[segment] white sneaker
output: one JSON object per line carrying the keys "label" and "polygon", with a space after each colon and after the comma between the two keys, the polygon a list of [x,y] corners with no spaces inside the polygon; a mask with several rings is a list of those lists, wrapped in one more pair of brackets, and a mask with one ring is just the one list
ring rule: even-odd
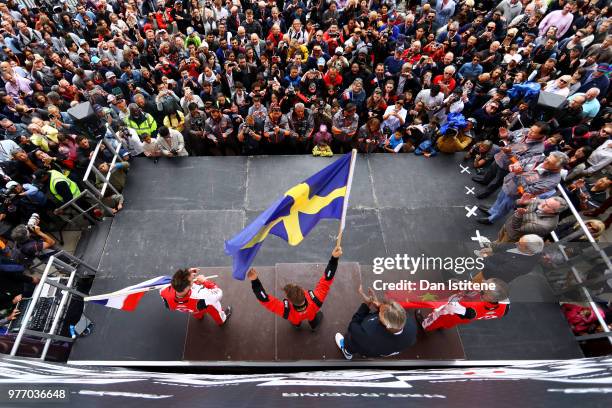
{"label": "white sneaker", "polygon": [[344,338],[341,333],[336,333],[335,338],[335,342],[342,352],[345,358],[345,359],[350,360],[353,358],[353,354],[348,353],[344,347]]}

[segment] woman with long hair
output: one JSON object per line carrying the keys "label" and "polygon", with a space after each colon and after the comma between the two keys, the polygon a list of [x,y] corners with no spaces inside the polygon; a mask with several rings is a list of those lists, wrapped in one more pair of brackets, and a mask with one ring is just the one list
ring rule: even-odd
{"label": "woman with long hair", "polygon": [[167,112],[163,120],[163,124],[168,128],[176,130],[180,132],[184,131],[185,122],[185,118],[183,112],[179,110]]}
{"label": "woman with long hair", "polygon": [[366,107],[368,114],[369,118],[376,118],[380,121],[387,107],[387,103],[382,96],[382,91],[380,88],[376,88],[366,102]]}
{"label": "woman with long hair", "polygon": [[371,117],[359,130],[357,137],[357,147],[360,153],[372,153],[378,151],[385,138],[381,130],[381,121],[375,117]]}

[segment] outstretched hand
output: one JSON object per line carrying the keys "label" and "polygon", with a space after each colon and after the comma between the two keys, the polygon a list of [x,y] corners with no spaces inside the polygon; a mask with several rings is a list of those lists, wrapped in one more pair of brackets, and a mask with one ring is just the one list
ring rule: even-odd
{"label": "outstretched hand", "polygon": [[252,268],[248,271],[247,276],[247,278],[252,281],[258,279],[258,276],[255,269],[253,268]]}
{"label": "outstretched hand", "polygon": [[332,256],[335,258],[340,258],[342,255],[343,254],[341,246],[336,246],[332,252]]}
{"label": "outstretched hand", "polygon": [[359,294],[361,295],[364,301],[368,306],[378,308],[380,307],[380,301],[378,300],[374,291],[372,288],[368,288],[368,295],[364,294],[361,284],[358,289]]}

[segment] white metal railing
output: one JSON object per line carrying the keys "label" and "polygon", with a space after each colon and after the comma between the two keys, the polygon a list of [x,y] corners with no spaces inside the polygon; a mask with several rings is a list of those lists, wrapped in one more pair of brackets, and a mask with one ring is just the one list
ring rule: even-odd
{"label": "white metal railing", "polygon": [[[110,182],[113,168],[118,161],[123,163],[123,159],[121,158],[119,153],[123,143],[113,134],[114,139],[120,148],[116,149],[105,136],[99,141],[95,148],[82,181],[87,185],[87,186],[97,197],[100,201],[104,198],[107,188],[109,188],[116,194],[121,194]],[[111,152],[113,156],[109,166],[109,170],[106,175],[102,174],[97,168],[95,164],[102,149],[102,144]],[[97,180],[102,180],[102,186],[99,190],[96,185]],[[96,181],[91,182],[89,179],[92,173],[96,176]]]}
{"label": "white metal railing", "polygon": [[[576,268],[572,265],[570,268],[577,285],[581,290],[586,300],[596,317],[599,323],[602,327],[603,333],[595,335],[576,336],[577,341],[588,340],[595,338],[607,337],[612,346],[612,334],[605,320],[596,304],[593,300],[589,291]],[[612,270],[612,263],[608,256],[599,246],[595,240],[565,191],[561,185],[557,185],[557,188],[567,203],[569,208],[576,219],[580,227],[583,231],[589,242],[598,253],[604,261],[607,267],[607,271]],[[559,249],[566,262],[570,262],[563,245],[559,244]],[[559,240],[554,231],[550,234],[555,242],[559,243]]]}

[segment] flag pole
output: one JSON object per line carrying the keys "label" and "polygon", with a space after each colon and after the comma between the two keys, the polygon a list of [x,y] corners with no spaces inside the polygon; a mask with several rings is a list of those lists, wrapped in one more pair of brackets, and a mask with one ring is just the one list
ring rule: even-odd
{"label": "flag pole", "polygon": [[[92,296],[85,297],[83,301],[90,301],[109,298],[109,297],[113,297],[133,294],[136,293],[146,292],[161,289],[166,287],[170,284],[163,284],[144,288],[136,288],[128,290],[123,289],[121,290],[109,293]],[[208,279],[217,278],[219,275],[212,275],[204,278]]]}
{"label": "flag pole", "polygon": [[161,285],[158,285],[144,288],[140,288],[128,290],[121,290],[114,292],[99,295],[91,296],[86,297],[83,299],[85,302],[113,297],[128,295],[137,293],[141,293],[155,290],[163,288],[168,286],[170,284],[165,284]]}
{"label": "flag pole", "polygon": [[348,207],[348,205],[353,177],[357,151],[356,149],[352,149],[351,154],[351,158],[348,177],[345,197],[344,199],[342,213],[336,242],[336,246],[340,246],[345,225],[346,214]]}

